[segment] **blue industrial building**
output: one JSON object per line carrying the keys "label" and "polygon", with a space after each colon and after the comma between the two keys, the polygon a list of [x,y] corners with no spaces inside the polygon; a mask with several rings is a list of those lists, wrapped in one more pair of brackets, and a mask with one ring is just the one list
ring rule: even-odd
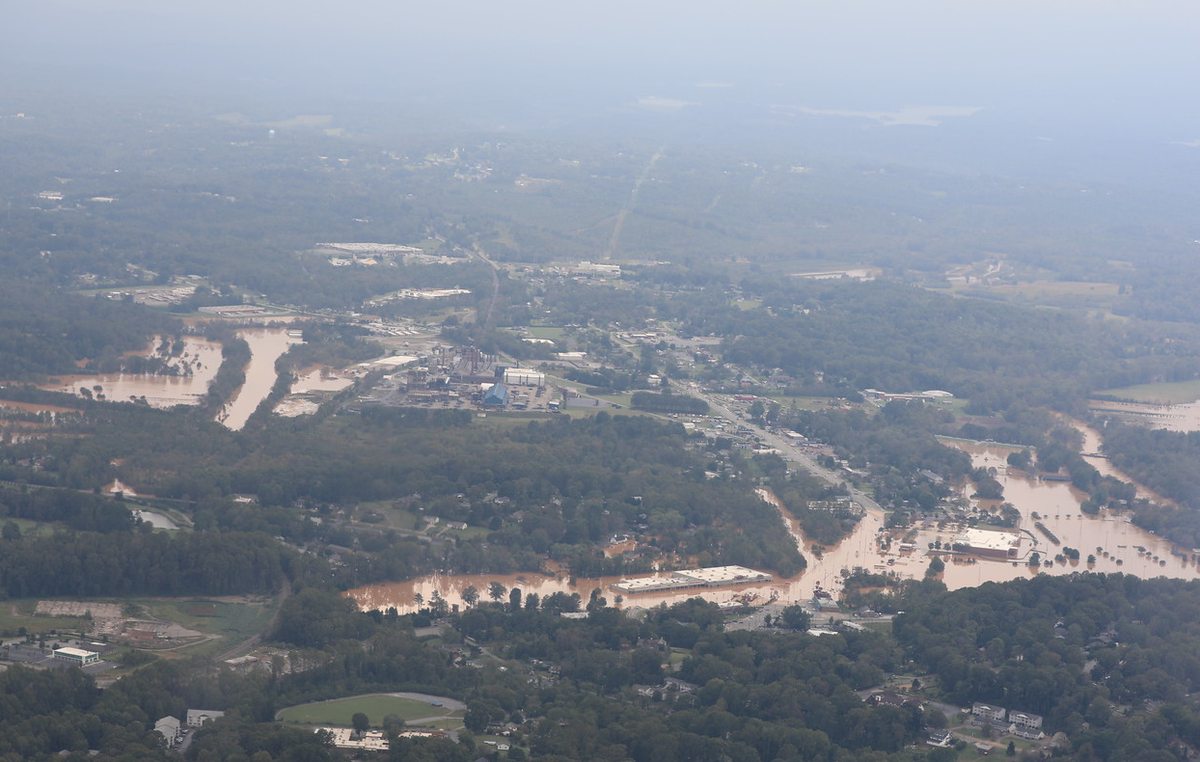
{"label": "blue industrial building", "polygon": [[487,391],[483,397],[482,402],[484,406],[493,407],[504,407],[508,401],[508,392],[507,388],[503,383],[497,382]]}

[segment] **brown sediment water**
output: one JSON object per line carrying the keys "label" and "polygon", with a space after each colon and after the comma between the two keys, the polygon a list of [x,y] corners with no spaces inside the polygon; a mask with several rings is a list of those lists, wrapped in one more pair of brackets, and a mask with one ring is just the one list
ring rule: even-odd
{"label": "brown sediment water", "polygon": [[1095,468],[1103,476],[1107,476],[1132,484],[1136,487],[1138,496],[1147,498],[1161,504],[1175,506],[1175,501],[1165,497],[1135,480],[1113,465],[1103,454],[1103,439],[1100,431],[1080,421],[1070,418],[1065,418],[1066,422],[1078,431],[1083,437],[1082,451],[1084,459]]}
{"label": "brown sediment water", "polygon": [[[1041,573],[1061,574],[1087,570],[1099,572],[1121,572],[1145,578],[1161,576],[1189,579],[1200,577],[1200,568],[1191,558],[1190,549],[1175,548],[1170,542],[1132,524],[1128,513],[1104,510],[1095,515],[1083,513],[1082,504],[1088,496],[1067,482],[1041,479],[1007,466],[1006,457],[1014,448],[994,444],[955,441],[948,444],[968,453],[976,467],[993,468],[1004,490],[1004,500],[1014,505],[1021,514],[1018,529],[1031,539],[1029,552],[1037,551],[1042,559],[1054,558],[1063,546],[1079,549],[1081,560],[1041,568]],[[947,563],[945,581],[950,589],[977,585],[989,581],[1001,581],[1030,573],[1023,558],[1015,568],[1010,562],[979,560],[972,564]],[[939,537],[944,543],[953,539],[952,532],[925,532],[917,542],[921,547]],[[1038,520],[1060,540],[1062,546],[1056,546],[1034,526]],[[1085,562],[1088,555],[1096,555],[1096,563],[1090,566]]]}
{"label": "brown sediment water", "polygon": [[302,338],[290,336],[287,328],[270,328],[251,328],[239,330],[237,335],[246,341],[251,351],[251,358],[245,370],[245,381],[225,407],[217,416],[217,420],[231,430],[240,430],[260,404],[269,394],[275,383],[277,376],[275,362],[294,344],[302,343]]}
{"label": "brown sediment water", "polygon": [[1147,426],[1153,429],[1163,429],[1179,432],[1200,431],[1200,400],[1184,403],[1165,404],[1146,402],[1122,402],[1094,400],[1089,405],[1095,413],[1112,415],[1127,422]]}
{"label": "brown sediment water", "polygon": [[[1040,480],[1006,466],[1005,458],[1014,448],[988,443],[957,441],[949,443],[969,454],[977,467],[995,468],[1007,500],[1022,513],[1017,529],[1023,534],[1022,557],[1015,562],[947,555],[943,580],[950,590],[1044,574],[1067,574],[1080,571],[1122,572],[1141,577],[1200,578],[1200,568],[1189,553],[1182,559],[1171,543],[1131,524],[1126,515],[1104,511],[1094,516],[1083,513],[1081,505],[1086,496],[1066,482]],[[964,527],[951,524],[941,528],[932,524],[906,530],[884,530],[884,515],[869,509],[849,536],[816,555],[797,524],[773,493],[759,489],[759,495],[780,510],[781,517],[807,560],[807,569],[793,577],[727,587],[659,591],[622,595],[622,606],[650,607],[697,597],[722,604],[740,598],[762,603],[773,599],[786,603],[809,602],[818,588],[836,594],[842,587],[843,575],[859,567],[868,572],[910,578],[923,577],[932,557],[930,543],[951,544]],[[612,605],[617,595],[610,587],[619,577],[574,579],[562,574],[518,574],[433,575],[406,581],[368,585],[349,592],[364,610],[394,607],[402,613],[416,611],[418,593],[427,606],[435,592],[451,606],[465,607],[461,592],[474,585],[481,600],[487,600],[488,585],[493,581],[543,596],[557,592],[579,593],[585,603],[597,587]],[[1080,550],[1080,561],[1054,562],[1063,545]],[[1034,527],[1037,519],[1062,541],[1058,547]],[[1052,564],[1035,569],[1027,565],[1032,551]],[[914,532],[911,550],[900,550],[900,538]],[[963,497],[978,507],[980,502],[969,497],[970,485],[963,487]],[[889,550],[881,550],[880,539],[891,539]],[[1093,565],[1085,563],[1089,554],[1098,557]]]}
{"label": "brown sediment water", "polygon": [[[218,342],[195,336],[183,337],[184,351],[175,364],[186,362],[191,368],[191,375],[169,375],[124,373],[89,375],[80,374],[55,377],[50,383],[40,385],[42,389],[79,395],[82,388],[95,394],[94,387],[99,386],[106,400],[124,402],[143,399],[152,407],[165,408],[181,405],[197,405],[207,392],[208,386],[220,367],[222,346]],[[143,353],[150,357],[161,339],[154,339]]]}
{"label": "brown sediment water", "polygon": [[329,368],[320,366],[302,371],[297,377],[290,390],[290,394],[302,394],[318,392],[336,392],[346,389],[354,383],[353,379],[348,378]]}

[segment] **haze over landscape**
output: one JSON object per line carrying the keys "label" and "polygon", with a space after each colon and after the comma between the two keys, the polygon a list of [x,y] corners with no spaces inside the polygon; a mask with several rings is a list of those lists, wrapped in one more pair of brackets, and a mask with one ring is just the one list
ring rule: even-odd
{"label": "haze over landscape", "polygon": [[0,760],[709,760],[935,761],[984,758],[1173,761],[1200,755],[1200,184],[1200,6],[1179,2],[676,2],[191,2],[47,0],[6,5],[0,57]]}

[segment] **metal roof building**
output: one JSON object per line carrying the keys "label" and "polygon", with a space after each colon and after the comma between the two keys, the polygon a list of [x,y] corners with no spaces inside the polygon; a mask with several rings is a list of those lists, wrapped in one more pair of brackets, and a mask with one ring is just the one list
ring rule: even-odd
{"label": "metal roof building", "polygon": [[483,405],[491,407],[503,407],[507,404],[509,395],[507,387],[502,383],[495,383],[484,395],[482,401]]}

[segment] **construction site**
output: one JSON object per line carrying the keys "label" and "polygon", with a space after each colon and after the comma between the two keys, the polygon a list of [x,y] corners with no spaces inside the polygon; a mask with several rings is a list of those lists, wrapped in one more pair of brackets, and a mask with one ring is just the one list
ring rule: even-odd
{"label": "construction site", "polygon": [[134,612],[130,607],[117,603],[50,600],[41,600],[36,604],[35,613],[44,616],[90,619],[92,624],[88,635],[117,643],[122,643],[145,649],[173,648],[198,642],[207,638],[204,633],[185,627],[177,623],[151,616],[145,616],[143,611]]}

